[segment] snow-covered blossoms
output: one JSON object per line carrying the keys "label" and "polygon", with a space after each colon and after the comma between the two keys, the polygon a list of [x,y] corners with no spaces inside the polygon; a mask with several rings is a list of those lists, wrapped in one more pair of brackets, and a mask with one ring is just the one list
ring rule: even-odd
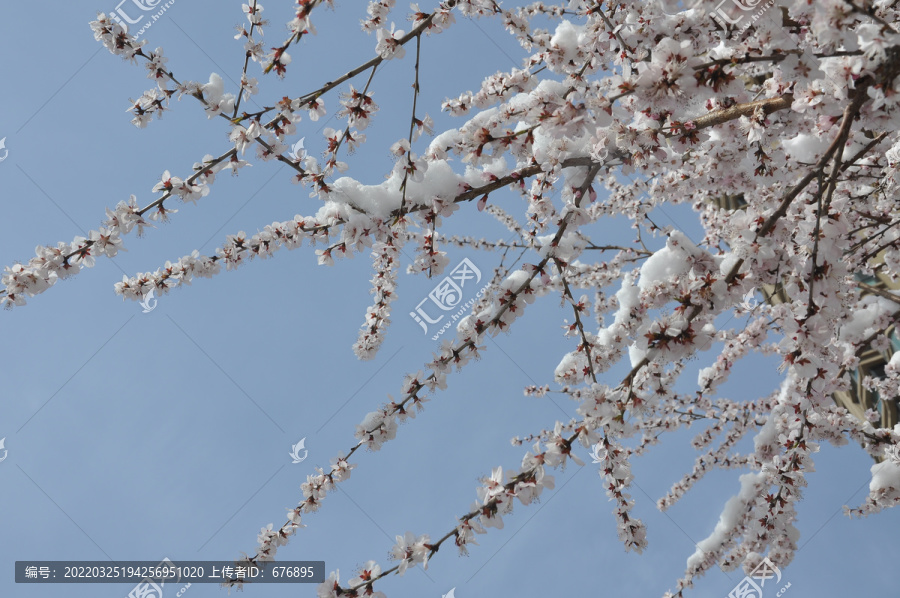
{"label": "snow-covered blossoms", "polygon": [[[305,52],[320,0],[297,0],[283,40],[262,43],[263,8],[257,1],[243,3],[237,37],[247,65],[231,93],[216,72],[204,83],[181,80],[164,54],[130,38],[124,26],[102,13],[90,25],[96,39],[117,56],[140,63],[155,86],[128,102],[133,124],[141,128],[183,99],[227,136],[226,152],[152,179],[159,197],[142,208],[133,199],[118,204],[96,230],[36,250],[33,259],[4,267],[0,300],[10,308],[122,250],[124,235],[176,217],[170,198],[192,203],[208,195],[219,171],[238,171],[256,161],[276,161],[314,200],[311,215],[282,214],[272,222],[235,227],[209,256],[194,252],[114,284],[122,298],[139,299],[152,289],[160,294],[291,248],[309,247],[308,259],[340,269],[344,257],[371,256],[370,301],[352,349],[361,360],[377,357],[398,305],[401,261],[410,275],[440,276],[457,249],[501,255],[484,289],[446,326],[449,333],[380,403],[371,404],[355,429],[351,443],[325,468],[308,472],[283,526],[262,528],[254,561],[266,562],[356,467],[347,460],[395,441],[452,380],[493,346],[485,338],[530,325],[523,316],[537,300],[558,301],[563,312],[552,328],[565,348],[525,391],[536,400],[559,394],[576,403],[576,416],[521,432],[512,444],[530,446],[518,468],[494,464],[476,488],[477,501],[440,534],[399,536],[389,551],[399,573],[435,558],[444,539],[466,553],[480,534],[502,529],[516,502],[528,506],[555,486],[551,470],[574,463],[596,470],[611,503],[619,539],[628,551],[648,547],[648,531],[637,516],[631,458],[646,454],[668,432],[694,427],[695,460],[656,503],[668,510],[715,469],[742,469],[715,528],[687,559],[673,597],[717,565],[726,569],[765,558],[785,567],[798,549],[797,508],[821,444],[861,446],[874,460],[867,499],[848,512],[865,516],[900,503],[900,430],[890,423],[900,389],[900,357],[894,350],[900,302],[892,288],[900,279],[900,68],[899,11],[891,2],[873,2],[861,8],[828,2],[784,2],[778,19],[746,19],[739,29],[721,27],[707,12],[673,2],[522,4],[510,7],[492,0],[452,0],[400,10],[394,0],[368,1],[360,26],[376,37],[367,54],[326,83],[250,108],[270,73],[284,77]],[[458,67],[460,58],[429,55],[429,33],[451,32],[456,14],[501,24],[522,48],[515,67],[487,74],[471,90],[441,90],[443,116],[434,121],[421,106],[440,69]],[[414,91],[407,129],[376,133],[393,159],[383,181],[361,182],[354,161],[379,108],[373,99],[387,59],[392,69],[406,68]],[[337,570],[318,589],[319,597],[378,596],[381,580],[392,570],[366,560],[343,587]],[[744,401],[722,395],[738,363],[756,353],[778,362]],[[447,226],[452,217],[464,227],[476,219],[500,225],[509,237],[492,242]],[[670,204],[694,212],[700,225],[689,233],[659,222]],[[316,134],[327,106],[338,105],[335,124]],[[856,417],[835,398],[856,392]],[[319,156],[296,147],[304,137],[325,151]],[[752,310],[740,307],[757,295],[767,301]],[[393,24],[405,18],[412,27],[405,33]],[[382,105],[405,105],[389,94]],[[460,291],[445,283],[434,292]]]}

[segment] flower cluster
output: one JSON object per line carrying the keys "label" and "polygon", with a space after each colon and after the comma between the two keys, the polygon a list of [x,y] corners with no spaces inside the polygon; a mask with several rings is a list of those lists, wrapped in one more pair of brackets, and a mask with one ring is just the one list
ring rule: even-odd
{"label": "flower cluster", "polygon": [[362,130],[368,126],[371,118],[374,113],[378,111],[378,106],[373,100],[371,92],[360,92],[351,85],[348,93],[342,95],[340,102],[342,108],[337,113],[338,118],[346,118],[348,122],[348,126]]}
{"label": "flower cluster", "polygon": [[395,244],[395,240],[392,236],[387,238],[386,242],[379,243],[373,247],[372,255],[375,263],[373,267],[375,272],[371,281],[373,285],[372,292],[375,297],[374,304],[367,309],[365,323],[360,331],[358,340],[354,347],[354,351],[360,359],[368,359],[373,358],[384,339],[386,330],[390,323],[391,304],[396,296],[397,263],[399,259],[399,251]]}
{"label": "flower cluster", "polygon": [[395,0],[372,0],[368,3],[367,10],[367,18],[361,21],[362,30],[370,33],[374,31],[380,31],[386,23],[388,14],[395,5]]}

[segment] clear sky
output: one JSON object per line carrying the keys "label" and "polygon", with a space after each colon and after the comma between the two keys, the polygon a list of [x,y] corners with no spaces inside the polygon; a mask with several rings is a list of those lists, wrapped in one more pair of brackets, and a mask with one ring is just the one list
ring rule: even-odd
{"label": "clear sky", "polygon": [[[127,251],[0,316],[0,433],[9,455],[0,466],[0,596],[21,597],[126,597],[130,585],[15,585],[12,566],[15,560],[230,560],[255,551],[257,531],[268,523],[282,524],[308,474],[354,444],[355,425],[400,389],[403,375],[423,367],[437,346],[408,315],[437,282],[402,274],[389,337],[375,360],[358,363],[351,349],[370,299],[368,254],[320,268],[309,246],[259,261],[161,297],[152,313],[115,296],[112,285],[124,274],[150,271],[195,249],[208,255],[230,234],[317,211],[319,204],[279,165],[257,161],[234,178],[222,172],[200,203],[180,205],[171,222],[125,240]],[[164,169],[183,177],[206,154],[219,155],[229,148],[223,119],[208,120],[198,102],[187,97],[143,131],[130,124],[129,101],[153,86],[142,69],[109,54],[93,37],[87,22],[114,2],[31,2],[24,12],[0,20],[0,132],[9,153],[1,163],[0,265],[29,260],[35,245],[67,241],[99,226],[106,209],[134,193],[145,206]],[[482,360],[467,367],[379,452],[353,455],[358,467],[278,555],[283,560],[322,560],[345,581],[369,558],[386,567],[394,536],[409,531],[438,538],[448,532],[476,499],[477,480],[495,467],[518,468],[526,447],[511,447],[510,438],[537,432],[575,414],[575,404],[558,397],[523,397],[525,385],[551,383],[559,358],[574,346],[559,328],[570,314],[550,295],[529,308],[512,333],[488,341]],[[665,515],[654,502],[694,464],[693,431],[669,436],[634,463],[636,513],[648,525],[650,546],[643,555],[623,552],[600,477],[583,450],[588,465],[554,472],[557,487],[529,508],[518,505],[502,530],[489,530],[463,559],[448,542],[428,567],[377,584],[389,597],[440,597],[455,587],[455,597],[568,595],[657,596],[675,585],[695,544],[713,530],[723,503],[738,490],[737,471],[713,472]],[[782,577],[790,596],[887,596],[896,594],[897,510],[851,522],[840,509],[863,501],[872,462],[857,446],[823,447],[799,510],[800,549]],[[205,82],[213,71],[223,76],[227,91],[235,91],[244,57],[232,27],[244,20],[239,1],[179,0],[144,35],[151,49],[162,45],[177,78]],[[442,99],[478,86],[484,76],[517,64],[523,53],[497,22],[459,20],[448,32],[423,40],[420,105],[443,127],[456,125],[439,111]],[[343,1],[336,12],[316,11],[317,33],[290,50],[294,60],[285,82],[249,67],[260,82],[259,106],[309,91],[373,56],[376,39],[358,30],[365,3]],[[357,180],[377,184],[392,167],[386,147],[407,134],[412,93],[412,53],[379,69],[372,87],[381,109],[367,132],[370,141],[348,161]],[[720,394],[745,401],[766,395],[780,382],[772,362],[756,357],[740,364]],[[447,221],[447,231],[507,239],[507,230],[468,206]],[[266,46],[281,45],[292,2],[268,1]],[[744,575],[713,570],[689,595],[724,597]],[[674,206],[656,216],[698,240],[700,231],[688,207]],[[309,151],[322,151],[321,130],[338,107],[331,94],[324,120],[299,124]],[[315,585],[247,587],[246,596],[315,596]],[[488,275],[499,257],[450,247],[450,266],[467,257]],[[628,242],[630,231],[618,221],[596,228],[596,239]],[[698,369],[715,357],[708,353],[693,362],[679,389],[690,392]],[[185,597],[223,596],[217,585],[192,585]],[[307,461],[292,465],[289,452],[301,438],[306,438]],[[512,214],[523,213],[518,198],[496,197]],[[407,6],[402,1],[394,18],[403,29]],[[607,383],[620,379],[622,367],[605,374]]]}

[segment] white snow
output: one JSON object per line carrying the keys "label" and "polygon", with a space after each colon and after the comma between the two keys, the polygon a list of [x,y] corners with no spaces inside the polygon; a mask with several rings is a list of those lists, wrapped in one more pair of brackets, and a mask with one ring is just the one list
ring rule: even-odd
{"label": "white snow", "polygon": [[728,500],[712,533],[708,537],[697,544],[698,548],[687,560],[687,568],[691,569],[700,564],[704,559],[704,552],[715,552],[729,538],[729,532],[739,524],[748,504],[756,498],[759,492],[759,487],[765,482],[766,474],[762,472],[742,474],[739,479],[741,486],[739,493]]}
{"label": "white snow", "polygon": [[631,309],[639,307],[639,287],[633,285],[633,275],[629,272],[623,279],[621,287],[615,296],[617,300],[618,306],[614,321],[615,324],[623,324],[628,320]]}
{"label": "white snow", "polygon": [[686,259],[688,255],[700,250],[680,231],[673,231],[668,238],[666,247],[656,251],[641,267],[638,285],[641,290],[646,290],[654,283],[686,274],[689,270],[690,266]]}
{"label": "white snow", "polygon": [[584,27],[576,25],[568,21],[562,21],[557,27],[555,32],[550,42],[550,46],[555,46],[561,53],[562,63],[577,62],[579,46],[582,42]]}
{"label": "white snow", "polygon": [[[350,177],[343,177],[336,180],[333,185],[334,195],[332,199],[337,202],[353,205],[370,214],[383,218],[388,218],[391,212],[399,207],[401,196],[397,191],[402,181],[402,177],[395,170],[390,177],[378,185],[365,185]],[[446,161],[435,161],[430,163],[428,169],[424,174],[424,179],[420,182],[408,181],[407,202],[420,198],[437,196],[447,198],[456,197],[460,180]],[[324,217],[326,212],[322,212],[317,218]],[[477,184],[484,184],[479,180]],[[320,211],[325,210],[325,206]]]}
{"label": "white snow", "polygon": [[882,490],[888,490],[892,488],[896,490],[900,490],[900,463],[887,459],[882,462],[874,465],[871,468],[872,479],[869,486],[870,493],[873,493]]}
{"label": "white snow", "polygon": [[813,135],[802,133],[789,140],[783,140],[782,143],[786,153],[793,159],[808,163],[815,163],[827,146],[827,142]]}
{"label": "white snow", "polygon": [[633,369],[638,363],[640,363],[647,354],[647,350],[641,349],[634,345],[628,346],[630,362]]}
{"label": "white snow", "polygon": [[868,295],[859,301],[861,308],[853,312],[848,320],[841,328],[839,335],[839,340],[849,342],[856,342],[874,333],[878,318],[887,317],[895,312],[894,304],[888,300],[880,297]]}

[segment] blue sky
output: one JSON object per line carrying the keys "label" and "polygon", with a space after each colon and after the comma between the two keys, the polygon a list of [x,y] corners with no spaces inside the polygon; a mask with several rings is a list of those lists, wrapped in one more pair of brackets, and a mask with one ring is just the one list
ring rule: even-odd
{"label": "blue sky", "polygon": [[[355,425],[400,389],[403,374],[421,369],[437,346],[407,315],[436,282],[402,274],[390,333],[376,360],[358,362],[351,349],[370,299],[368,254],[320,268],[308,246],[251,264],[161,297],[151,314],[112,293],[122,275],[150,271],[195,249],[210,255],[227,234],[314,212],[318,206],[279,164],[257,162],[235,178],[223,173],[198,205],[180,205],[171,222],[124,240],[128,250],[0,317],[3,392],[0,396],[0,432],[10,453],[0,466],[0,595],[25,598],[55,596],[124,597],[130,585],[14,585],[15,560],[230,560],[254,551],[260,526],[280,523],[301,497],[300,485],[315,468],[354,444]],[[221,119],[208,120],[197,102],[187,97],[143,131],[131,126],[127,106],[151,85],[143,70],[109,54],[93,37],[87,22],[111,2],[32,3],[37,18],[0,20],[1,129],[9,154],[0,165],[4,199],[0,228],[2,265],[30,259],[34,245],[67,241],[100,225],[105,209],[135,193],[143,206],[164,169],[182,177],[207,153],[217,155],[230,148]],[[550,295],[530,307],[511,333],[487,341],[483,359],[467,367],[378,453],[357,452],[352,478],[326,499],[277,558],[323,560],[346,581],[369,558],[386,567],[394,536],[408,531],[440,538],[474,502],[478,479],[497,466],[518,469],[525,447],[511,447],[510,438],[539,431],[575,414],[575,404],[558,397],[524,397],[523,386],[550,383],[558,359],[573,346],[559,328],[569,315]],[[454,587],[457,598],[496,595],[543,596],[608,591],[618,596],[660,596],[683,573],[685,560],[713,529],[724,501],[738,490],[737,471],[713,472],[665,515],[653,505],[693,464],[692,431],[672,434],[634,463],[636,512],[649,527],[650,548],[642,555],[623,552],[600,477],[590,464],[555,472],[557,486],[532,507],[517,506],[503,530],[490,530],[464,559],[447,545],[429,566],[377,584],[390,597],[440,597]],[[853,522],[839,512],[864,500],[872,460],[856,446],[822,448],[799,511],[800,551],[782,576],[790,595],[887,595],[895,587],[897,511]],[[178,0],[144,35],[150,48],[162,46],[177,77],[204,82],[216,71],[234,92],[244,55],[232,27],[244,21],[239,2]],[[439,110],[443,98],[477,87],[484,76],[513,65],[523,54],[497,21],[474,23],[461,18],[447,33],[423,40],[420,105],[437,120],[436,130],[455,124]],[[284,82],[249,68],[260,81],[259,105],[307,92],[371,57],[376,39],[358,30],[365,3],[342,2],[336,12],[316,11],[317,34],[291,50],[293,63]],[[387,147],[408,132],[413,55],[380,68],[372,87],[381,109],[367,132],[369,142],[348,160],[354,177],[375,184],[392,168]],[[772,361],[754,357],[740,364],[720,394],[745,401],[768,394],[780,381]],[[507,239],[507,231],[467,206],[447,222],[447,232]],[[282,43],[291,3],[266,2],[266,46]],[[689,596],[726,596],[743,575],[714,569]],[[696,241],[700,231],[688,207],[672,206],[657,221],[680,227]],[[246,596],[315,596],[315,585],[247,587]],[[326,119],[299,125],[310,152],[324,147],[320,131],[338,107],[332,94]],[[495,255],[449,248],[450,266],[467,257],[486,274],[498,263]],[[628,242],[630,231],[615,221],[596,229],[598,240]],[[691,391],[696,371],[715,357],[707,353],[694,362],[679,389]],[[185,597],[223,596],[217,585],[192,585]],[[309,459],[293,465],[288,452],[304,437]],[[514,215],[523,211],[516,197],[495,198]],[[604,380],[617,380],[623,369],[613,367]],[[394,15],[401,29],[406,8]]]}

